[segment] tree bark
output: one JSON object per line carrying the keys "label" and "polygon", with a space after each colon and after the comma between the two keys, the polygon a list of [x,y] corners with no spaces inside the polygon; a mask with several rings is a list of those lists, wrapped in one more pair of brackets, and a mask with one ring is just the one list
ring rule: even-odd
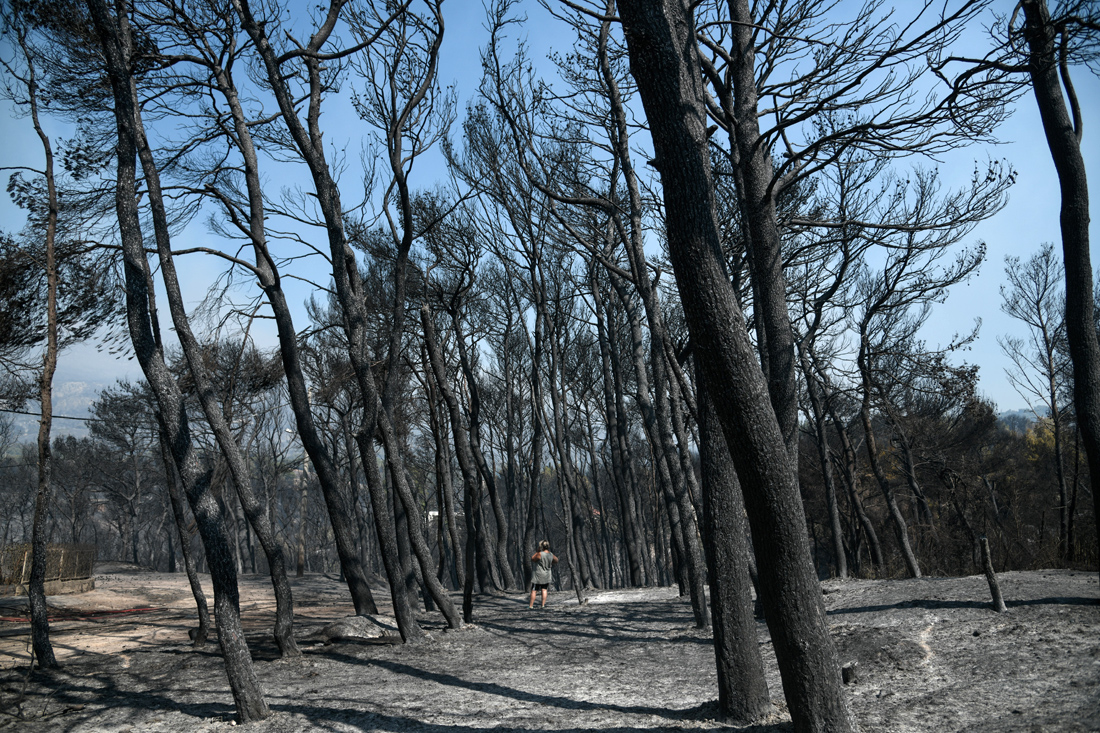
{"label": "tree bark", "polygon": [[726,720],[757,721],[766,716],[771,707],[760,649],[756,641],[756,625],[753,612],[752,583],[749,573],[750,547],[744,513],[744,501],[722,429],[700,373],[697,403],[699,412],[700,448],[704,518],[707,530],[707,562],[719,695],[719,711]]}
{"label": "tree bark", "polygon": [[[266,297],[276,323],[283,368],[287,381],[289,399],[297,430],[304,449],[315,469],[331,522],[343,573],[357,615],[377,614],[378,610],[353,542],[351,525],[346,510],[349,491],[343,484],[329,453],[319,435],[312,414],[308,390],[302,368],[297,336],[292,315],[281,286],[281,278],[275,261],[267,247],[264,199],[258,159],[249,124],[231,78],[222,66],[213,66],[212,72],[232,114],[236,143],[240,150],[244,165],[249,214],[247,223],[241,223],[252,243],[255,261],[254,273]],[[304,558],[299,556],[297,574],[302,575]]]}
{"label": "tree bark", "polygon": [[301,654],[293,636],[293,600],[283,555],[263,506],[251,488],[251,479],[240,450],[218,398],[210,375],[203,361],[202,348],[192,331],[175,269],[170,240],[169,225],[160,184],[159,172],[145,134],[141,113],[137,108],[134,123],[138,154],[145,177],[162,277],[173,323],[195,385],[201,407],[223,456],[243,511],[259,539],[268,562],[276,603],[274,636],[283,657],[295,657]]}
{"label": "tree bark", "polygon": [[729,0],[731,47],[729,65],[732,84],[732,117],[729,121],[733,163],[747,244],[754,296],[753,311],[764,337],[761,349],[772,405],[780,425],[788,455],[797,467],[798,459],[798,395],[794,342],[787,305],[781,241],[777,219],[775,197],[779,188],[773,184],[774,172],[769,145],[760,136],[756,74],[755,21],[748,0]]}
{"label": "tree bark", "polygon": [[829,454],[829,446],[823,396],[821,386],[815,379],[809,357],[803,353],[801,362],[807,390],[815,432],[815,438],[824,484],[836,573],[838,578],[848,578],[847,559],[843,542],[843,532],[836,483]]}
{"label": "tree bark", "polygon": [[207,600],[203,591],[191,550],[190,536],[187,530],[186,514],[179,488],[175,467],[165,433],[158,428],[158,441],[164,465],[165,479],[176,527],[179,537],[181,551],[190,588],[196,603],[199,625],[191,637],[194,648],[204,648],[211,624]]}
{"label": "tree bark", "polygon": [[508,547],[510,543],[507,524],[495,477],[482,451],[480,434],[481,426],[480,414],[481,408],[480,389],[468,353],[459,312],[456,306],[448,311],[453,325],[461,368],[466,381],[470,399],[468,439],[472,458],[486,487],[497,530],[495,546],[497,551],[496,558],[503,584],[503,590],[513,590],[515,574],[508,557]]}
{"label": "tree bark", "polygon": [[231,689],[241,723],[267,718],[270,713],[257,679],[240,620],[237,580],[224,523],[210,490],[209,473],[200,470],[191,439],[181,393],[166,365],[149,309],[149,276],[137,204],[136,177],[137,133],[135,129],[136,102],[130,81],[129,36],[120,26],[126,22],[125,11],[114,19],[103,0],[86,0],[98,35],[113,93],[118,137],[116,178],[116,203],[124,258],[128,324],[136,355],[157,400],[160,421],[203,540],[215,590],[215,608],[219,639]]}
{"label": "tree bark", "polygon": [[[1024,33],[1029,49],[1028,69],[1047,141],[1059,180],[1061,203],[1059,219],[1061,229],[1066,290],[1066,327],[1074,379],[1074,401],[1094,487],[1100,474],[1100,344],[1095,327],[1093,277],[1089,245],[1089,202],[1085,164],[1080,147],[1082,131],[1079,106],[1071,87],[1068,66],[1059,67],[1056,45],[1060,31],[1051,21],[1046,0],[1022,0],[1025,19]],[[1100,501],[1094,501],[1094,520],[1100,545]],[[1067,108],[1063,85],[1069,96],[1072,112]]]}
{"label": "tree bark", "polygon": [[53,463],[51,450],[52,408],[52,385],[57,363],[58,347],[58,273],[56,251],[56,236],[59,210],[54,171],[54,160],[52,146],[40,123],[38,111],[38,92],[31,57],[27,54],[29,68],[28,92],[33,126],[43,146],[45,161],[44,172],[47,186],[48,208],[45,237],[47,294],[47,338],[39,384],[40,418],[37,442],[38,452],[38,472],[31,545],[32,559],[28,593],[31,615],[32,650],[41,668],[55,668],[59,667],[49,636],[48,612],[44,587],[47,558],[47,532]]}
{"label": "tree bark", "polygon": [[785,437],[773,409],[767,383],[759,366],[721,254],[709,160],[700,68],[691,9],[680,0],[629,0],[619,3],[633,76],[636,80],[653,138],[656,166],[661,175],[669,250],[692,341],[696,346],[707,384],[721,384],[723,399],[713,399],[744,492],[760,574],[761,594],[796,732],[856,730],[842,690],[838,659],[828,632],[821,595],[811,559],[794,458],[787,452]]}

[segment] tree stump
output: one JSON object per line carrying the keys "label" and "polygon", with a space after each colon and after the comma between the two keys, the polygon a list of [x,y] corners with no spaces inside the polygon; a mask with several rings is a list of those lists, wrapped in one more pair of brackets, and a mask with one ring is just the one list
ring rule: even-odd
{"label": "tree stump", "polygon": [[979,541],[983,567],[989,586],[992,597],[992,604],[995,611],[999,613],[1003,613],[1007,611],[999,586],[997,578],[993,568],[987,538],[983,536]]}

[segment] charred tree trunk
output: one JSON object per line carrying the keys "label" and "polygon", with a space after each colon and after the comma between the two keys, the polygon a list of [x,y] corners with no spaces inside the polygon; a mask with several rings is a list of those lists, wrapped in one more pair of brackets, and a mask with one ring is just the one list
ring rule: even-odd
{"label": "charred tree trunk", "polygon": [[[327,23],[312,36],[309,45],[311,53],[303,58],[310,92],[306,125],[298,118],[297,103],[287,88],[280,60],[266,35],[263,24],[256,21],[247,0],[234,0],[234,6],[263,63],[265,73],[278,102],[281,116],[296,147],[312,176],[319,209],[322,214],[329,245],[337,301],[340,307],[350,360],[364,404],[364,425],[369,430],[376,425],[382,435],[388,462],[400,462],[400,454],[390,452],[399,449],[392,435],[387,435],[388,416],[382,408],[381,397],[373,374],[367,340],[367,320],[363,286],[355,253],[347,241],[339,189],[325,156],[319,120],[323,84],[320,58],[316,54],[333,33],[334,23]],[[408,641],[422,635],[404,590],[398,559],[393,525],[389,518],[374,449],[374,433],[360,434],[356,438],[369,489],[396,617],[404,639]],[[350,545],[350,526],[347,512],[344,523]],[[355,563],[354,551],[348,562]],[[402,470],[394,473],[400,478]]]}
{"label": "charred tree trunk", "polygon": [[[462,419],[461,407],[455,394],[446,378],[442,354],[437,341],[430,308],[425,303],[421,308],[420,317],[427,354],[435,380],[449,411],[454,445],[465,487],[467,539],[466,575],[464,589],[464,620],[471,623],[472,613],[471,603],[475,564],[482,564],[479,574],[483,592],[493,588],[499,589],[502,585],[493,572],[494,566],[488,561],[492,553],[486,547],[486,538],[478,536],[485,532],[479,519],[480,491],[479,473],[471,453],[468,434]],[[484,548],[482,552],[475,551],[479,545]]]}
{"label": "charred tree trunk", "polygon": [[404,523],[407,528],[411,550],[416,560],[414,571],[419,570],[416,580],[423,584],[427,594],[440,609],[450,628],[457,629],[462,627],[463,623],[453,603],[436,576],[434,564],[427,543],[422,518],[410,485],[407,471],[402,459],[402,452],[393,429],[386,416],[381,414],[379,425],[386,451],[395,491],[398,501],[405,512]]}
{"label": "charred tree trunk", "polygon": [[[654,377],[659,386],[656,395],[656,409],[662,441],[671,467],[675,456],[677,466],[672,476],[679,527],[682,536],[680,561],[690,596],[697,628],[707,628],[710,623],[708,607],[705,595],[706,571],[694,506],[690,498],[690,486],[694,484],[694,469],[687,457],[687,444],[681,443],[677,448],[672,433],[672,407],[670,397],[664,386],[675,387],[673,381],[669,379],[667,360],[658,343],[653,343],[651,357],[654,367]],[[655,334],[653,339],[659,341],[661,335]]]}
{"label": "charred tree trunk", "polygon": [[834,428],[841,443],[844,482],[847,488],[850,502],[858,520],[859,525],[868,539],[872,562],[876,568],[884,568],[884,562],[880,543],[873,525],[863,506],[860,496],[860,491],[857,454],[847,427],[837,414],[827,382],[822,382],[825,391],[825,404]]}
{"label": "charred tree trunk", "polygon": [[[610,351],[616,409],[618,420],[616,438],[619,443],[624,465],[624,479],[627,492],[628,511],[632,514],[635,530],[634,541],[645,572],[646,583],[652,585],[658,584],[657,572],[649,539],[646,530],[644,496],[640,490],[642,483],[638,476],[629,434],[629,415],[626,408],[625,396],[626,392],[624,371],[625,366],[617,339],[609,343]],[[609,331],[614,332],[616,328],[615,312],[610,303],[607,311]]]}
{"label": "charred tree trunk", "polygon": [[[406,511],[395,490],[389,490],[385,492],[391,498],[391,509],[393,514],[399,562],[406,593],[411,600],[416,598],[420,588],[418,577],[419,573],[414,568],[414,561],[408,529]],[[388,472],[383,476],[389,485],[387,489],[391,489],[394,483],[392,475]]]}
{"label": "charred tree trunk", "polygon": [[175,268],[171,248],[168,218],[160,185],[159,172],[145,134],[141,114],[138,109],[134,123],[138,152],[145,178],[162,277],[173,323],[198,394],[200,405],[216,439],[244,513],[259,539],[268,562],[276,603],[276,614],[274,635],[283,657],[295,657],[301,654],[293,635],[293,601],[284,558],[263,506],[252,490],[248,471],[203,360],[202,348],[191,330]]}
{"label": "charred tree trunk", "polygon": [[458,309],[454,308],[448,311],[454,328],[461,367],[469,390],[470,400],[469,421],[470,425],[468,434],[471,454],[480,475],[486,486],[497,529],[496,546],[496,561],[502,578],[504,590],[513,590],[515,573],[508,558],[508,547],[510,543],[507,523],[494,474],[487,462],[481,447],[480,431],[481,427],[480,413],[481,409],[480,389],[476,379],[468,353]]}
{"label": "charred tree trunk", "polygon": [[47,216],[45,238],[47,301],[46,343],[39,383],[40,417],[37,442],[38,452],[38,472],[33,521],[31,549],[32,557],[28,594],[30,604],[32,649],[40,668],[58,668],[57,662],[49,634],[48,612],[44,585],[47,559],[47,530],[53,465],[51,447],[52,417],[52,386],[57,363],[58,345],[58,272],[56,250],[56,236],[59,211],[56,187],[52,146],[40,123],[38,109],[38,93],[33,63],[29,63],[30,71],[27,88],[33,126],[43,146],[45,161],[44,173],[47,186]]}
{"label": "charred tree trunk", "polygon": [[891,407],[886,412],[897,443],[900,447],[904,471],[907,485],[915,500],[917,505],[918,518],[929,526],[934,532],[935,528],[935,519],[922,486],[917,476],[916,456],[914,454],[908,435]]}
{"label": "charred tree trunk", "polygon": [[857,360],[862,379],[862,396],[860,415],[864,430],[866,447],[870,466],[885,499],[900,551],[910,576],[914,578],[922,577],[918,562],[909,540],[907,524],[899,506],[878,454],[878,448],[871,416],[871,391],[873,387],[870,375],[870,366],[865,349],[861,347]]}
{"label": "charred tree trunk", "polygon": [[723,433],[700,374],[698,399],[704,518],[707,528],[707,560],[718,683],[720,713],[726,720],[753,721],[762,719],[770,711],[770,698],[764,674],[763,662],[756,639],[749,560],[751,553],[745,521],[743,497]]}
{"label": "charred tree trunk", "polygon": [[425,346],[422,345],[422,361],[424,365],[424,377],[427,390],[430,424],[435,444],[435,463],[440,500],[440,525],[446,527],[446,531],[441,533],[441,543],[444,533],[448,537],[454,565],[453,570],[457,587],[461,589],[465,586],[465,570],[462,547],[460,543],[454,505],[454,490],[451,472],[450,454],[447,449],[446,428],[448,418],[446,414],[440,414],[441,404],[434,372],[431,368]]}
{"label": "charred tree trunk", "polygon": [[633,489],[629,482],[623,449],[624,443],[622,436],[625,432],[620,422],[626,417],[620,414],[615,392],[617,384],[613,374],[611,349],[607,324],[604,315],[604,301],[596,273],[595,263],[590,268],[590,281],[593,298],[603,379],[602,383],[606,421],[607,440],[611,454],[611,475],[619,499],[622,524],[622,539],[628,563],[630,584],[637,587],[645,586],[645,577],[642,544],[639,540],[637,525],[637,513]]}
{"label": "charred tree trunk", "polygon": [[267,718],[270,713],[257,679],[240,621],[237,583],[224,523],[210,490],[208,473],[201,473],[191,440],[187,417],[180,392],[164,361],[162,350],[150,312],[149,272],[143,244],[137,201],[136,178],[137,133],[135,129],[137,106],[130,79],[130,47],[126,13],[113,17],[103,0],[88,0],[88,5],[104,56],[113,94],[118,137],[116,201],[125,267],[128,324],[136,355],[157,400],[161,424],[203,540],[215,590],[215,608],[219,641],[238,714],[243,723]]}
{"label": "charred tree trunk", "polygon": [[196,603],[199,624],[192,637],[193,648],[204,648],[211,625],[208,604],[197,571],[191,549],[190,534],[187,529],[186,513],[180,493],[175,465],[164,432],[158,430],[159,445],[165,472],[165,480],[180,542],[180,547],[189,584]]}
{"label": "charred tree trunk", "polygon": [[[373,437],[358,432],[356,438],[369,492],[375,529],[381,548],[383,563],[389,585],[395,617],[403,640],[407,642],[418,641],[423,635],[423,631],[416,619],[406,587],[406,577],[401,564],[395,521],[390,509],[376,457]],[[374,401],[374,409],[378,410],[378,402]],[[365,418],[364,423],[370,422]]]}
{"label": "charred tree trunk", "polygon": [[[1052,24],[1046,0],[1024,0],[1021,4],[1025,18],[1024,33],[1029,50],[1028,68],[1046,138],[1059,179],[1061,199],[1060,217],[1066,290],[1065,318],[1068,344],[1073,365],[1075,409],[1085,445],[1087,459],[1094,487],[1100,474],[1100,345],[1095,327],[1093,277],[1089,244],[1089,202],[1085,162],[1081,150],[1082,124],[1080,107],[1072,85],[1065,56],[1066,39],[1062,37],[1062,58],[1058,56],[1057,44],[1059,35],[1068,32]],[[1100,544],[1100,501],[1094,501],[1094,519]]]}
{"label": "charred tree trunk", "polygon": [[[315,469],[332,526],[343,576],[349,588],[356,614],[377,614],[378,609],[366,579],[361,559],[355,547],[350,516],[345,510],[349,501],[349,487],[344,485],[314,422],[292,315],[281,286],[281,279],[275,259],[270,254],[267,246],[264,198],[258,160],[251,133],[251,129],[231,78],[224,68],[215,67],[212,71],[232,115],[236,142],[242,155],[248,199],[247,231],[253,246],[255,265],[253,272],[265,294],[276,323],[283,368],[287,381],[289,399],[297,430],[304,449]],[[299,577],[304,571],[304,556],[300,551],[297,570]],[[223,200],[228,210],[234,210],[230,204]]]}
{"label": "charred tree trunk", "polygon": [[812,565],[794,458],[785,448],[785,435],[773,409],[767,381],[762,374],[721,255],[707,145],[706,118],[691,8],[680,0],[628,0],[619,4],[631,65],[653,137],[656,166],[661,175],[669,250],[692,341],[698,352],[706,384],[722,384],[723,396],[712,396],[744,492],[758,564],[763,602],[796,732],[856,730],[842,690],[837,654],[828,633],[820,590]]}
{"label": "charred tree trunk", "polygon": [[833,553],[837,577],[848,578],[847,559],[843,542],[844,535],[841,520],[838,495],[829,452],[829,447],[823,395],[821,387],[814,377],[808,356],[802,355],[802,368],[806,381],[815,433],[815,440],[818,450],[818,455],[824,483],[831,535]]}

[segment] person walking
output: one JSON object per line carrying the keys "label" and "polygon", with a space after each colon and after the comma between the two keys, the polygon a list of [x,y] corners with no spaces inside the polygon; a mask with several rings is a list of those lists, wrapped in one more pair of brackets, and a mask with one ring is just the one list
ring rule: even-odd
{"label": "person walking", "polygon": [[542,608],[546,605],[549,585],[552,581],[552,566],[558,562],[558,558],[550,551],[550,545],[548,541],[544,540],[539,543],[539,551],[532,555],[531,560],[533,567],[532,589],[530,597],[529,608],[533,608],[537,592],[541,590]]}

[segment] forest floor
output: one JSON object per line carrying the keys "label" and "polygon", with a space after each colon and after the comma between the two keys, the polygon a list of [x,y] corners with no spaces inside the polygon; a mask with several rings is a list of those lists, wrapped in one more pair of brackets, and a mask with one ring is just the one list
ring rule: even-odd
{"label": "forest floor", "polygon": [[[775,732],[791,730],[765,624],[757,628],[775,708],[768,722],[744,729],[716,722],[715,676],[710,633],[694,629],[690,605],[669,588],[595,592],[582,607],[570,592],[552,592],[548,608],[529,610],[523,594],[475,597],[475,624],[460,632],[445,632],[439,614],[420,615],[431,638],[414,646],[392,643],[392,638],[322,643],[320,629],[352,613],[346,589],[330,576],[293,577],[300,659],[280,660],[269,631],[274,609],[269,582],[251,575],[241,578],[242,611],[260,678],[274,715],[248,728],[256,733],[291,731],[412,731],[450,733],[482,729],[595,731],[729,729]],[[1100,590],[1095,572],[1038,571],[1000,574],[1009,613],[993,613],[984,577],[827,581],[823,583],[829,623],[842,663],[858,662],[859,680],[845,688],[862,731],[917,732],[1100,731]],[[117,565],[100,567],[94,592],[50,598],[52,638],[62,669],[54,672],[28,672],[29,629],[24,599],[0,598],[0,728],[31,731],[228,731],[234,724],[234,711],[216,641],[197,651],[190,647],[187,631],[195,625],[194,603],[184,577]],[[389,594],[375,591],[380,606]]]}

